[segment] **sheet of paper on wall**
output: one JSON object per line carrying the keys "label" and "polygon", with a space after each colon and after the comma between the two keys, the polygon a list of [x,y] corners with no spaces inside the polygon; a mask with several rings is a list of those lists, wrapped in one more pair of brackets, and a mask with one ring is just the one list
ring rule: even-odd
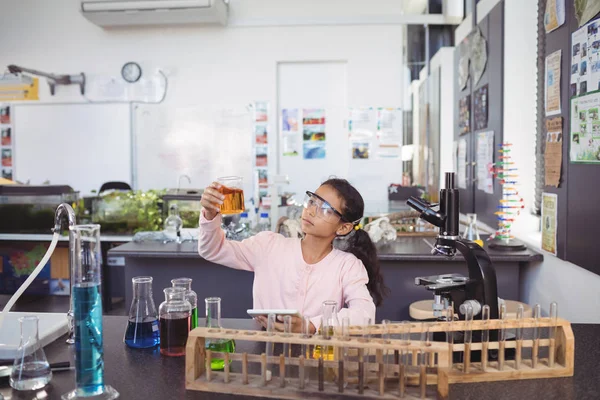
{"label": "sheet of paper on wall", "polygon": [[13,148],[14,140],[14,128],[11,117],[12,111],[10,104],[0,104],[0,156],[1,178],[12,181],[14,178]]}
{"label": "sheet of paper on wall", "polygon": [[475,91],[474,96],[474,129],[479,130],[486,129],[488,125],[488,98],[488,83]]}
{"label": "sheet of paper on wall", "polygon": [[580,27],[593,18],[597,14],[600,12],[600,2],[597,0],[577,0],[575,8],[575,14],[578,21]]}
{"label": "sheet of paper on wall", "polygon": [[494,131],[488,131],[486,132],[482,132],[477,135],[477,189],[481,190],[489,194],[493,194],[493,168],[494,146]]}
{"label": "sheet of paper on wall", "polygon": [[377,111],[377,133],[380,143],[390,143],[399,145],[402,143],[403,127],[403,112],[401,109],[393,108],[379,108]]}
{"label": "sheet of paper on wall", "polygon": [[471,132],[470,119],[470,104],[471,96],[467,95],[459,100],[459,133],[460,135]]}
{"label": "sheet of paper on wall", "polygon": [[542,193],[542,208],[541,212],[542,218],[541,222],[542,226],[542,249],[556,255],[557,251],[556,232],[557,234],[557,195],[549,193]]}
{"label": "sheet of paper on wall", "polygon": [[461,139],[458,141],[457,164],[457,173],[458,187],[462,189],[466,189],[467,185],[466,170],[467,143],[465,139]]}
{"label": "sheet of paper on wall", "polygon": [[546,33],[551,32],[561,26],[565,23],[566,16],[565,9],[565,0],[547,0],[545,13],[544,18],[545,29]]}
{"label": "sheet of paper on wall", "polygon": [[458,141],[453,141],[453,150],[452,154],[453,168],[452,172],[457,173],[458,155]]}
{"label": "sheet of paper on wall", "polygon": [[596,20],[589,23],[576,31],[572,35],[572,40],[571,75],[570,96],[581,95],[598,90],[600,90],[600,21]]}
{"label": "sheet of paper on wall", "polygon": [[292,157],[299,156],[302,152],[302,145],[300,129],[299,113],[299,109],[281,109],[281,149],[283,157]]}
{"label": "sheet of paper on wall", "polygon": [[371,155],[371,143],[368,141],[362,141],[358,142],[352,142],[351,145],[352,159],[357,160],[362,160],[369,159]]}
{"label": "sheet of paper on wall", "polygon": [[395,144],[380,144],[376,152],[376,159],[401,159],[403,150],[401,145]]}
{"label": "sheet of paper on wall", "polygon": [[547,134],[546,141],[546,145],[544,157],[545,185],[550,186],[558,187],[560,182],[562,161],[562,117],[557,117],[546,120],[546,127]]}
{"label": "sheet of paper on wall", "polygon": [[599,113],[600,107],[600,93],[594,93],[571,99],[571,116],[569,161],[572,163],[581,163],[600,164],[600,117]]}
{"label": "sheet of paper on wall", "polygon": [[376,126],[375,109],[371,108],[349,108],[348,133],[351,140],[355,139],[358,140],[362,138],[371,138],[375,136]]}
{"label": "sheet of paper on wall", "polygon": [[546,57],[546,61],[545,94],[545,108],[546,116],[561,114],[561,98],[560,94],[561,68],[561,50],[559,50]]}

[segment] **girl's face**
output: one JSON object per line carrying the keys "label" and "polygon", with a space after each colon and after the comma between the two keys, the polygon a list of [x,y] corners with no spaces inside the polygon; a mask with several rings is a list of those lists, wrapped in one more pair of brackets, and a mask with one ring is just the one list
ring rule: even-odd
{"label": "girl's face", "polygon": [[[353,224],[345,221],[337,215],[331,220],[324,219],[322,211],[318,209],[322,202],[318,198],[314,198],[315,202],[309,201],[308,206],[303,209],[302,216],[302,231],[307,234],[319,237],[327,238],[346,235],[353,229]],[[327,209],[327,204],[337,212],[342,213],[343,207],[343,201],[335,190],[331,187],[327,185],[322,185],[317,190],[315,194],[326,202],[324,205]],[[330,214],[333,212],[328,210]]]}

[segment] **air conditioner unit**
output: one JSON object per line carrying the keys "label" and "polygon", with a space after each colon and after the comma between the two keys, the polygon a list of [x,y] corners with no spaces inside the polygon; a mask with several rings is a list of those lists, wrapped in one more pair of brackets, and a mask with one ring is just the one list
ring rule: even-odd
{"label": "air conditioner unit", "polygon": [[83,16],[94,24],[103,27],[116,27],[150,25],[201,24],[217,24],[226,25],[228,16],[228,0],[222,0],[90,0],[81,0],[81,11]]}

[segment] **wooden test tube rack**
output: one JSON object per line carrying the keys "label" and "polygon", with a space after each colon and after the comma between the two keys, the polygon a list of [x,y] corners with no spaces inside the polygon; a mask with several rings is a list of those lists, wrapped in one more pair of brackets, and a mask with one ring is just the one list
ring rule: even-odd
{"label": "wooden test tube rack", "polygon": [[[338,371],[338,360],[325,360],[311,359],[306,359],[302,356],[291,356],[287,360],[279,356],[267,356],[263,354],[233,353],[229,354],[215,353],[205,350],[205,339],[232,339],[238,341],[285,343],[294,345],[329,346],[358,350],[358,354],[368,351],[373,356],[367,362],[345,361],[345,368],[349,370],[366,369],[374,379],[367,382],[357,390],[349,385],[343,392],[343,396],[367,398],[427,398],[427,385],[436,385],[435,398],[448,399],[449,384],[461,383],[563,377],[572,376],[574,369],[574,339],[570,323],[564,319],[534,318],[506,320],[471,321],[471,330],[506,330],[556,327],[554,339],[491,341],[486,345],[489,350],[518,348],[538,351],[547,347],[550,357],[540,358],[534,363],[533,358],[498,361],[488,359],[484,369],[481,362],[467,362],[468,370],[464,370],[465,363],[452,363],[452,353],[465,353],[465,344],[459,343],[450,345],[445,342],[423,343],[413,338],[409,344],[395,338],[384,341],[381,337],[383,330],[383,325],[373,325],[368,328],[372,338],[366,341],[359,336],[364,332],[363,327],[350,327],[350,341],[334,337],[328,340],[316,335],[308,339],[299,334],[289,334],[227,329],[197,328],[190,332],[186,349],[186,389],[193,390],[292,399],[300,399],[340,394],[341,387],[338,382],[331,380],[316,383],[313,379],[307,385],[304,379],[304,369],[300,368],[299,377],[286,377],[284,383],[278,376],[267,381],[266,374],[267,364],[275,371],[285,372],[286,366],[305,366],[316,369],[321,368]],[[444,322],[408,323],[411,335],[422,332],[447,332],[450,324],[453,332],[462,332],[466,327],[465,321],[456,321],[451,324]],[[240,372],[210,370],[210,358],[226,359],[241,362]],[[384,352],[393,355],[385,360],[394,360],[394,353],[412,354],[410,366],[391,361],[384,363],[381,356]],[[407,324],[387,324],[387,332],[395,337],[407,328]],[[260,374],[249,374],[249,363],[260,365]],[[484,344],[473,342],[470,346],[470,352],[481,350]],[[417,364],[421,354],[426,354],[427,367]],[[419,386],[409,390],[405,386]]]}

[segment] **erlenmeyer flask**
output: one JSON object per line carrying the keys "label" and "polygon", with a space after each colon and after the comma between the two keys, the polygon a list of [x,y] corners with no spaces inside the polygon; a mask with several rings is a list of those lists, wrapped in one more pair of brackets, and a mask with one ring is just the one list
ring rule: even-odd
{"label": "erlenmeyer flask", "polygon": [[467,213],[467,227],[463,235],[463,238],[472,241],[476,243],[483,248],[483,242],[480,237],[477,226],[477,215],[472,213]]}
{"label": "erlenmeyer flask", "polygon": [[150,348],[155,346],[160,343],[160,335],[157,311],[153,300],[152,291],[152,284],[153,278],[148,276],[132,277],[133,291],[134,298],[133,298],[129,313],[129,319],[125,334],[124,341],[129,347],[136,348]]}
{"label": "erlenmeyer flask", "polygon": [[14,361],[13,368],[10,378],[10,386],[17,390],[37,390],[47,385],[50,381],[52,377],[52,373],[43,349],[40,345],[38,337],[38,316],[26,316],[19,318],[21,329],[21,337],[20,344],[17,351],[17,356]]}
{"label": "erlenmeyer flask", "polygon": [[192,290],[192,278],[182,278],[171,279],[172,287],[183,287],[186,291],[186,298],[192,307],[191,317],[190,324],[190,331],[198,327],[198,310],[197,305],[198,301],[196,292]]}

